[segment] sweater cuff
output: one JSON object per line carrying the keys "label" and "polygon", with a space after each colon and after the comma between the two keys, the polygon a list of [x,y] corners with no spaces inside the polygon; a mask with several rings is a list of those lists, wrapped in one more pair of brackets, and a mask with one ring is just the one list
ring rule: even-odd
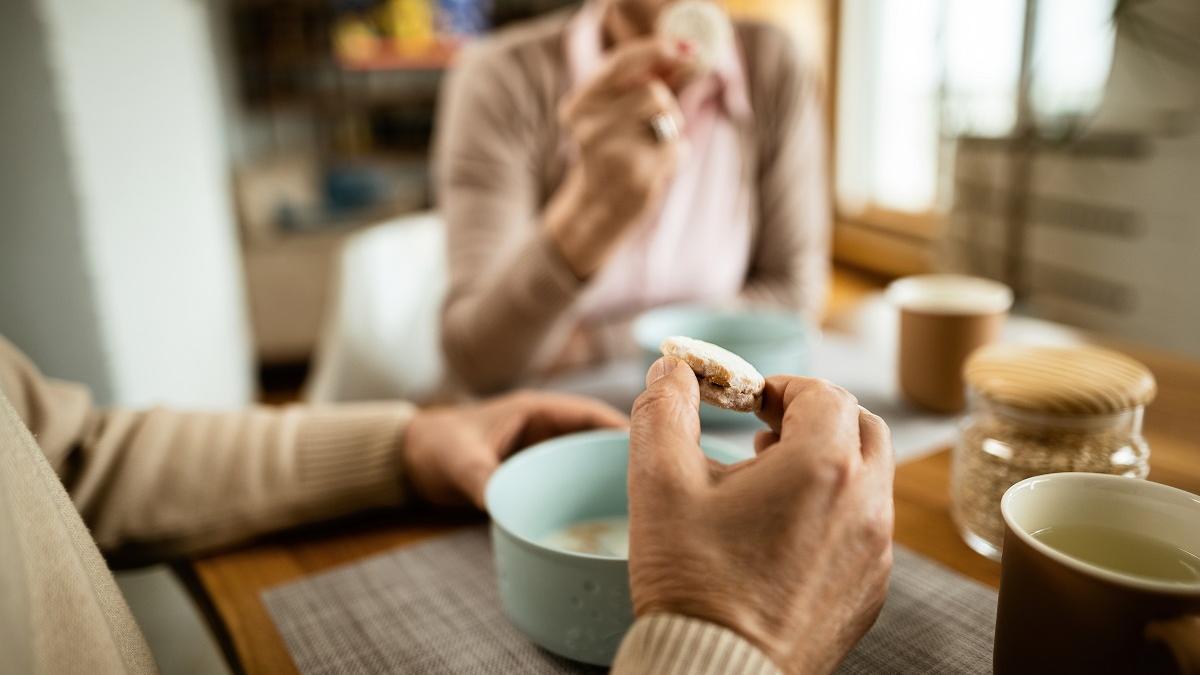
{"label": "sweater cuff", "polygon": [[402,402],[342,405],[326,408],[297,408],[296,412],[300,417],[296,428],[297,486],[307,502],[337,504],[341,510],[393,505],[401,502],[404,497],[401,448],[404,432],[415,411],[415,406]]}
{"label": "sweater cuff", "polygon": [[780,669],[758,648],[731,630],[706,621],[673,614],[656,614],[639,618],[624,638],[612,669],[613,675],[715,675],[724,674],[747,675],[781,675]]}

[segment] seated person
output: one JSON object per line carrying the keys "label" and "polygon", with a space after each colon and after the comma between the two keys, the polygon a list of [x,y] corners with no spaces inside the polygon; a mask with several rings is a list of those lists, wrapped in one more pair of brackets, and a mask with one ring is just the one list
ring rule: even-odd
{"label": "seated person", "polygon": [[[214,413],[96,409],[84,387],[43,377],[12,345],[0,339],[0,599],[0,653],[11,672],[155,673],[149,650],[98,550],[175,554],[228,544],[261,532],[408,498],[447,503],[466,500],[480,505],[484,484],[500,458],[521,444],[576,429],[624,424],[624,417],[603,405],[578,398],[524,393],[473,406],[419,411],[401,403]],[[772,428],[757,438],[758,458],[728,469],[712,469],[698,450],[697,380],[684,364],[660,360],[633,414],[630,479],[632,591],[638,618],[622,646],[613,673],[813,673],[830,671],[869,627],[882,604],[890,560],[891,455],[885,426],[844,392],[819,381],[796,378],[770,379],[762,417]]]}
{"label": "seated person", "polygon": [[447,223],[450,282],[442,320],[444,352],[459,381],[477,392],[493,392],[552,368],[598,361],[628,348],[628,319],[645,308],[676,302],[767,305],[817,318],[826,288],[829,217],[821,89],[781,30],[758,24],[736,23],[735,37],[710,70],[699,67],[696,47],[653,36],[657,16],[675,0],[589,0],[576,12],[555,14],[503,32],[468,50],[450,76],[442,96],[434,158],[439,208]]}

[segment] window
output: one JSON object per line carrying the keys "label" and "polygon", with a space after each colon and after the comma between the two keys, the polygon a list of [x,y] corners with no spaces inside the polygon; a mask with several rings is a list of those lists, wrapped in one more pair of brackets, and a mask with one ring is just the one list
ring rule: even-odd
{"label": "window", "polygon": [[1044,128],[1073,122],[1095,110],[1101,99],[1111,63],[1115,32],[1113,21],[1115,0],[1041,0],[1037,6],[1036,29],[1034,33],[1031,72],[1031,104],[1035,122]]}
{"label": "window", "polygon": [[[842,0],[838,51],[835,190],[839,221],[926,240],[936,235],[938,206],[946,200],[943,160],[948,142],[961,135],[1003,138],[1024,131],[1031,125],[1051,129],[1084,118],[1098,104],[1111,60],[1113,33],[1111,22],[1114,0],[1029,0],[1028,9],[1025,0]],[[1025,108],[1022,112],[1022,54],[1028,49]]]}

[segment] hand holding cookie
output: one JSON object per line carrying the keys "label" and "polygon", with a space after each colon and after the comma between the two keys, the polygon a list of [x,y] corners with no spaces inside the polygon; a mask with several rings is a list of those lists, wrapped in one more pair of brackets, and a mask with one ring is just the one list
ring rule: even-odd
{"label": "hand holding cookie", "polygon": [[673,91],[695,76],[695,58],[664,39],[639,39],[616,47],[599,73],[567,96],[560,108],[559,117],[579,157],[546,210],[546,227],[568,265],[583,280],[598,272],[626,232],[661,201],[686,150],[684,139],[685,122]]}
{"label": "hand holding cookie", "polygon": [[822,380],[785,376],[767,378],[758,415],[770,427],[757,441],[755,458],[727,467],[708,462],[698,447],[700,383],[691,365],[669,356],[655,362],[647,376],[647,388],[633,407],[629,475],[631,589],[636,614],[677,613],[726,626],[762,648],[785,673],[830,672],[873,623],[884,601],[891,561],[892,507],[892,451],[888,428],[881,419],[862,409],[847,391]]}

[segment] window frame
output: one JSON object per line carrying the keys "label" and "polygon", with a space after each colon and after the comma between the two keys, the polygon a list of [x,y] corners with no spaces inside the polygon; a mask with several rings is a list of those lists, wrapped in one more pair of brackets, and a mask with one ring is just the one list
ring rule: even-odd
{"label": "window frame", "polygon": [[840,67],[840,50],[842,39],[843,0],[830,0],[830,34],[827,43],[827,122],[830,153],[828,163],[833,222],[832,243],[833,261],[865,269],[891,277],[930,272],[933,268],[933,248],[943,224],[943,217],[932,209],[920,212],[909,212],[890,209],[869,203],[860,210],[846,211],[839,202],[836,183],[838,157],[837,153]]}

